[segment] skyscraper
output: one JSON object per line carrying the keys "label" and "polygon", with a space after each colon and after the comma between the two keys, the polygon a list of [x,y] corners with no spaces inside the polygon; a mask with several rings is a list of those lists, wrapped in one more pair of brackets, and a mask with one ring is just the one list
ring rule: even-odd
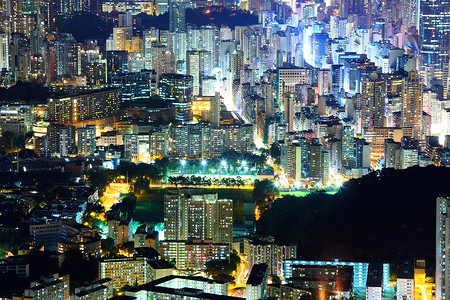
{"label": "skyscraper", "polygon": [[355,145],[354,130],[349,126],[345,126],[343,129],[342,134],[342,157],[341,166],[344,167],[348,167],[350,168],[355,167],[356,164]]}
{"label": "skyscraper", "polygon": [[186,51],[186,58],[187,62],[186,67],[187,74],[193,76],[193,95],[202,95],[202,90],[203,77],[211,75],[212,66],[211,63],[211,52],[207,51]]}
{"label": "skyscraper", "polygon": [[78,153],[82,155],[83,156],[88,156],[94,154],[96,145],[96,126],[94,125],[89,125],[85,127],[77,129],[78,140],[77,144],[78,148]]}
{"label": "skyscraper", "polygon": [[422,104],[423,90],[422,81],[419,76],[417,72],[413,71],[408,73],[408,77],[404,79],[402,94],[401,128],[412,128],[412,134],[414,139],[421,139],[423,134],[422,131],[422,123],[423,109]]}
{"label": "skyscraper", "polygon": [[164,203],[164,218],[165,240],[178,240],[199,239],[203,240],[208,239],[212,239],[213,243],[232,244],[233,201],[229,199],[218,199],[218,194],[196,195],[181,194],[177,195],[166,195]]}
{"label": "skyscraper", "polygon": [[385,85],[384,81],[377,79],[377,73],[373,72],[369,81],[362,81],[362,127],[365,128],[384,127],[385,119],[384,115],[385,105]]}
{"label": "skyscraper", "polygon": [[419,15],[421,44],[422,64],[423,66],[438,65],[438,68],[442,68],[443,64],[448,61],[448,52],[450,45],[450,19],[448,16],[450,12],[450,0],[420,0],[420,17]]}
{"label": "skyscraper", "polygon": [[448,227],[450,223],[450,217],[449,213],[450,205],[450,196],[442,196],[437,198],[436,203],[436,274],[435,278],[436,286],[436,299],[440,299],[445,300],[446,298],[447,288],[450,287],[450,256],[448,252],[450,248],[450,231]]}
{"label": "skyscraper", "polygon": [[8,34],[4,33],[0,34],[0,71],[3,70],[9,70],[9,43]]}
{"label": "skyscraper", "polygon": [[132,38],[133,32],[133,28],[131,27],[117,27],[113,28],[113,33],[114,49],[112,50],[119,51],[124,51],[126,46],[126,41],[131,40]]}
{"label": "skyscraper", "polygon": [[211,97],[210,114],[210,123],[211,127],[218,127],[220,124],[220,93],[218,92],[216,92],[214,97]]}
{"label": "skyscraper", "polygon": [[192,114],[191,109],[193,93],[193,77],[189,75],[173,74],[165,74],[161,76],[159,83],[159,92],[160,96],[169,101],[173,101],[174,105],[176,109],[176,119],[183,122],[187,122],[192,120]]}
{"label": "skyscraper", "polygon": [[284,111],[284,121],[285,123],[288,127],[288,132],[293,132],[294,130],[294,94],[292,93],[286,93],[283,95]]}
{"label": "skyscraper", "polygon": [[185,1],[183,0],[169,0],[169,30],[172,32],[184,32],[186,28],[185,27]]}

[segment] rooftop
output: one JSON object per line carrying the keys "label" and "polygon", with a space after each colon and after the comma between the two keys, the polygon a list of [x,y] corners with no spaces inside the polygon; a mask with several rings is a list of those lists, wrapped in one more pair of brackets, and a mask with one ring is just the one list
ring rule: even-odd
{"label": "rooftop", "polygon": [[247,285],[261,285],[263,282],[267,274],[268,268],[267,264],[261,263],[263,264],[255,264],[252,269],[248,279],[247,281]]}

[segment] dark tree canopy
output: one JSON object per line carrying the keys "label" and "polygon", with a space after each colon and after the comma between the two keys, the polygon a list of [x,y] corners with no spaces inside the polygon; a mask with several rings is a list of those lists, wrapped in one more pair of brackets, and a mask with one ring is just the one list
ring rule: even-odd
{"label": "dark tree canopy", "polygon": [[[215,26],[228,25],[231,29],[238,25],[250,25],[257,24],[258,20],[257,16],[253,15],[246,11],[241,10],[237,11],[232,11],[225,8],[215,6],[217,7],[213,7],[194,9],[187,9],[185,14],[186,24],[190,24],[199,26],[204,25],[217,25]],[[141,19],[142,25],[144,28],[155,27],[164,30],[169,30],[169,14],[165,13],[156,17],[143,14],[136,16]]]}
{"label": "dark tree canopy", "polygon": [[91,39],[104,40],[108,38],[110,34],[113,30],[113,23],[102,18],[96,15],[88,13],[81,13],[68,16],[61,16],[57,18],[56,23],[57,28],[60,32],[71,33],[75,39],[79,42],[83,42],[84,40]]}
{"label": "dark tree canopy", "polygon": [[306,259],[332,259],[338,257],[342,259],[372,261],[376,260],[395,262],[401,256],[420,257],[427,259],[427,265],[431,267],[434,262],[435,242],[435,220],[436,198],[441,194],[450,194],[450,186],[448,182],[450,175],[450,169],[430,166],[425,168],[414,167],[404,170],[385,169],[380,172],[373,172],[360,179],[347,181],[336,195],[317,193],[300,198],[289,196],[276,200],[270,209],[263,213],[257,225],[258,231],[262,233],[272,235],[281,242],[296,242],[298,246],[298,255]]}
{"label": "dark tree canopy", "polygon": [[16,84],[8,88],[0,88],[0,101],[12,103],[17,102],[21,104],[38,104],[47,103],[47,99],[51,94],[47,88],[37,83],[26,82],[18,81]]}

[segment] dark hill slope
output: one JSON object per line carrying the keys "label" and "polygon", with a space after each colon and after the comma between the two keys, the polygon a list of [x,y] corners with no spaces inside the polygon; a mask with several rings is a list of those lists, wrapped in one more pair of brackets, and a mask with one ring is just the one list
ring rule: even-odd
{"label": "dark hill slope", "polygon": [[274,202],[271,209],[263,213],[257,225],[257,231],[275,236],[279,241],[298,242],[298,255],[308,259],[329,259],[338,258],[352,260],[378,260],[395,262],[399,256],[425,257],[430,264],[434,262],[435,240],[435,217],[436,197],[441,194],[450,194],[450,168],[428,167],[424,168],[414,167],[406,170],[396,170],[388,169],[381,172],[374,172],[360,179],[347,182],[336,195],[329,195],[318,193],[301,198],[287,196]]}

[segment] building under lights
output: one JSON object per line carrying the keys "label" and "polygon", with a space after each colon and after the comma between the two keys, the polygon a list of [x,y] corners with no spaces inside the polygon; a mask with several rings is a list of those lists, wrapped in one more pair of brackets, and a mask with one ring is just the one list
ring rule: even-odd
{"label": "building under lights", "polygon": [[212,239],[201,240],[199,239],[190,239],[186,241],[165,240],[160,242],[159,250],[163,258],[173,261],[177,269],[182,270],[201,270],[205,268],[205,262],[212,260],[228,260],[230,252],[230,245],[223,243],[213,243]]}
{"label": "building under lights", "polygon": [[221,282],[212,280],[197,276],[196,277],[188,276],[177,276],[171,275],[152,282],[132,288],[124,293],[125,295],[135,297],[138,299],[174,299],[178,300],[201,299],[214,299],[218,300],[235,299],[243,299],[240,298],[228,296],[228,283]]}
{"label": "building under lights", "polygon": [[448,226],[450,223],[450,196],[439,196],[436,201],[436,273],[435,277],[436,287],[436,299],[448,299],[448,289],[450,286],[450,255],[447,250],[450,249],[450,230],[447,230]]}
{"label": "building under lights", "polygon": [[173,74],[165,74],[160,77],[159,82],[159,95],[167,101],[172,101],[177,113],[176,118],[184,123],[192,121],[192,114],[193,86],[193,77],[189,75]]}
{"label": "building under lights", "polygon": [[136,248],[133,257],[109,258],[101,259],[99,263],[99,279],[109,278],[113,280],[113,287],[117,290],[121,289],[124,285],[128,285],[132,286],[137,285],[141,285],[166,276],[172,275],[173,267],[166,261],[161,259],[158,253],[155,249],[149,247],[147,248]]}
{"label": "building under lights", "polygon": [[448,15],[448,7],[450,7],[450,0],[438,0],[436,1],[420,0],[419,9],[420,9],[419,20],[420,24],[419,26],[420,30],[422,62],[423,66],[431,66],[435,65],[438,69],[442,67],[444,63],[448,63],[448,51],[450,44],[450,21]]}
{"label": "building under lights", "polygon": [[48,100],[48,116],[50,120],[59,124],[67,125],[82,121],[93,119],[109,117],[114,115],[118,112],[121,100],[121,89],[115,88],[103,89],[105,90],[93,91],[75,95],[50,98]]}
{"label": "building under lights", "polygon": [[[285,279],[288,283],[293,277],[293,273],[295,268],[299,268],[311,266],[334,266],[353,267],[353,289],[361,291],[366,289],[367,285],[368,276],[369,268],[370,263],[360,262],[345,262],[336,260],[334,261],[316,261],[294,260],[285,260],[284,269],[284,273]],[[390,265],[387,263],[382,263],[382,288],[386,290],[389,286]]]}
{"label": "building under lights", "polygon": [[164,202],[164,218],[165,240],[179,240],[198,239],[202,240],[211,239],[215,243],[232,244],[233,212],[233,201],[229,199],[218,199],[218,194],[192,195],[184,193],[173,195],[166,195]]}

